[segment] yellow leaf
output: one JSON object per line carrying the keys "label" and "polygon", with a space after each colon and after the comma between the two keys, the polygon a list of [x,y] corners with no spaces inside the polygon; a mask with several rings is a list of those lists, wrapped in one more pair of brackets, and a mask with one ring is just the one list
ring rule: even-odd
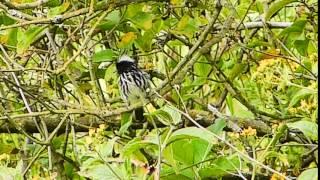
{"label": "yellow leaf", "polygon": [[26,2],[23,0],[11,0],[11,3],[15,3],[20,4]]}
{"label": "yellow leaf", "polygon": [[7,44],[8,38],[8,36],[0,36],[0,43],[3,44]]}
{"label": "yellow leaf", "polygon": [[177,29],[181,30],[185,28],[189,22],[190,18],[190,17],[186,15],[182,17],[177,26]]}
{"label": "yellow leaf", "polygon": [[146,108],[149,110],[147,111],[151,113],[156,111],[156,108],[150,103],[151,104],[147,104],[146,107]]}
{"label": "yellow leaf", "polygon": [[89,136],[92,137],[93,137],[96,132],[96,128],[90,128],[88,134],[89,132]]}
{"label": "yellow leaf", "polygon": [[261,55],[260,59],[272,59],[277,57],[280,53],[280,49],[269,49],[263,52],[265,53]]}
{"label": "yellow leaf", "polygon": [[6,160],[10,158],[10,156],[8,154],[4,153],[0,155],[0,160]]}
{"label": "yellow leaf", "polygon": [[0,43],[3,44],[7,44],[9,39],[10,33],[10,29],[8,30],[2,31],[0,34]]}
{"label": "yellow leaf", "polygon": [[133,32],[129,32],[127,33],[122,36],[120,41],[118,45],[120,46],[118,47],[123,47],[127,46],[132,43],[136,38],[137,40],[137,35]]}
{"label": "yellow leaf", "polygon": [[270,180],[284,180],[284,177],[283,177],[279,175],[274,173],[271,178]]}
{"label": "yellow leaf", "polygon": [[208,19],[203,16],[199,16],[197,19],[197,21],[199,21],[201,25],[207,25],[209,23]]}
{"label": "yellow leaf", "polygon": [[175,5],[181,5],[183,2],[183,0],[170,0],[170,4]]}
{"label": "yellow leaf", "polygon": [[186,35],[187,37],[192,38],[194,33],[199,30],[199,26],[198,28],[199,23],[195,19],[190,17],[191,16],[185,15],[180,19],[180,20],[177,25],[177,26],[174,30],[170,31],[174,33]]}

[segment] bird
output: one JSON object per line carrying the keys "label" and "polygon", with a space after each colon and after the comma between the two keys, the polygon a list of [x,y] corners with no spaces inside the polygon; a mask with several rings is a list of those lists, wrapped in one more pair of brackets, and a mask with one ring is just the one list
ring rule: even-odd
{"label": "bird", "polygon": [[[116,63],[116,68],[119,75],[119,83],[118,83],[120,91],[121,98],[129,105],[134,104],[140,102],[144,103],[146,99],[147,95],[147,91],[149,90],[149,84],[150,76],[139,68],[137,63],[134,59],[127,55],[121,55]],[[143,112],[144,114],[143,107],[141,107],[134,110],[134,114],[136,121],[143,121],[144,119]]]}

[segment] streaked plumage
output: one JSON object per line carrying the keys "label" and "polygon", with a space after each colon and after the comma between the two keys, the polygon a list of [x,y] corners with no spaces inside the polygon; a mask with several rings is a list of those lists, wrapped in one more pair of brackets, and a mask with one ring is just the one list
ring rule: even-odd
{"label": "streaked plumage", "polygon": [[[121,56],[116,64],[117,71],[120,77],[119,81],[119,85],[122,99],[125,101],[129,104],[133,104],[139,102],[137,101],[141,101],[143,102],[146,96],[146,92],[149,86],[149,75],[138,68],[137,64],[133,59],[126,55],[122,55],[124,56]],[[140,117],[135,117],[137,118],[141,118],[141,114]]]}

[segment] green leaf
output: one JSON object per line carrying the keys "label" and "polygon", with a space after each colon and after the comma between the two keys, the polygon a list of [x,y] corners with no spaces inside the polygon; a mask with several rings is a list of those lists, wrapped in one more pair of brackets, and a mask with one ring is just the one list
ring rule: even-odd
{"label": "green leaf", "polygon": [[309,39],[304,39],[306,40],[296,40],[294,43],[295,46],[297,50],[302,56],[306,56],[307,54],[309,42]]}
{"label": "green leaf", "polygon": [[133,23],[139,28],[144,30],[148,30],[152,28],[153,15],[149,13],[145,12],[140,12],[138,13],[134,16],[128,19]]}
{"label": "green leaf", "polygon": [[66,11],[68,8],[70,4],[69,2],[64,2],[62,5],[52,8],[49,9],[47,14],[49,18],[50,17],[53,17],[57,15],[59,15]]}
{"label": "green leaf", "polygon": [[313,169],[308,169],[302,172],[297,179],[300,180],[317,180],[318,178],[318,168],[311,168]]}
{"label": "green leaf", "polygon": [[98,25],[98,29],[99,28],[106,31],[107,30],[111,30],[114,26],[119,24],[121,19],[121,15],[119,10],[115,10],[115,11],[110,12],[101,24]]}
{"label": "green leaf", "polygon": [[208,146],[208,142],[205,141],[200,139],[194,139],[190,140],[188,139],[184,139],[182,140],[178,140],[171,144],[173,152],[173,158],[178,161],[187,165],[191,165],[202,161],[203,160],[205,155],[206,155],[206,150]]}
{"label": "green leaf", "polygon": [[230,172],[236,172],[240,167],[240,162],[238,156],[234,155],[232,156],[224,157],[220,157],[212,162],[212,164],[208,167],[204,168],[199,171],[201,178],[214,177],[220,177],[225,175],[229,173]]}
{"label": "green leaf", "polygon": [[154,19],[152,28],[152,32],[155,34],[159,33],[164,27],[164,21],[161,19]]}
{"label": "green leaf", "polygon": [[166,125],[170,125],[171,122],[173,122],[173,120],[169,113],[163,110],[163,109],[159,109],[155,111],[149,114],[149,115],[157,117],[158,120],[162,123]]}
{"label": "green leaf", "polygon": [[289,128],[296,129],[300,130],[306,137],[308,137],[313,140],[318,140],[318,125],[316,123],[309,121],[305,120],[301,120],[293,123],[287,123],[287,125]]}
{"label": "green leaf", "polygon": [[131,18],[138,14],[140,12],[142,12],[143,4],[130,4],[127,8],[127,10],[125,16],[127,18]]}
{"label": "green leaf", "polygon": [[210,143],[215,143],[216,141],[216,140],[215,136],[211,133],[202,129],[194,127],[188,127],[186,128],[180,129],[174,132],[169,139],[168,142],[171,142],[177,139],[190,138],[190,137],[199,138],[204,140]]}
{"label": "green leaf", "polygon": [[301,158],[305,152],[306,154],[307,152],[308,151],[306,147],[299,146],[299,143],[295,142],[289,142],[284,144],[283,144],[281,148],[280,147],[280,152],[286,156],[288,156],[287,157],[289,164],[294,164],[295,166],[300,168],[301,164],[301,162],[304,160]]}
{"label": "green leaf", "polygon": [[53,137],[52,144],[53,148],[57,149],[61,148],[61,147],[65,140],[65,135],[61,135],[59,136],[58,136],[54,138]]}
{"label": "green leaf", "polygon": [[10,154],[13,149],[14,151],[15,146],[12,144],[10,144],[4,143],[0,141],[0,148],[1,146],[0,151],[0,155],[3,154]]}
{"label": "green leaf", "polygon": [[16,46],[17,42],[17,36],[18,28],[14,28],[9,30],[11,31],[9,32],[7,44],[11,46]]}
{"label": "green leaf", "polygon": [[182,168],[184,167],[192,165],[193,165],[200,162],[205,161],[209,151],[210,153],[212,146],[212,145],[205,141],[201,139],[194,139],[187,138],[189,139],[184,139],[175,141],[167,146],[164,150],[163,152],[163,156],[164,158],[170,166],[170,169],[169,167],[165,167],[162,169],[161,176],[165,177],[169,174],[175,173],[176,174],[181,174],[188,177],[192,178],[195,177],[195,172],[189,168]]}
{"label": "green leaf", "polygon": [[[13,29],[9,29],[2,31],[0,31],[0,43],[3,44],[7,44],[7,45],[15,47],[17,43],[17,40],[18,28],[11,28]],[[15,50],[14,48],[13,50]]]}
{"label": "green leaf", "polygon": [[155,36],[155,35],[152,30],[151,28],[150,30],[146,31],[143,35],[138,37],[135,41],[135,42],[139,48],[146,52],[151,50],[152,42],[152,41]]}
{"label": "green leaf", "polygon": [[46,6],[53,7],[59,6],[61,3],[61,1],[59,0],[50,0],[46,3],[45,4]]}
{"label": "green leaf", "polygon": [[181,122],[181,115],[174,107],[170,106],[165,106],[160,109],[162,109],[169,114],[172,119],[172,122],[175,124],[177,124]]}
{"label": "green leaf", "polygon": [[[247,46],[251,48],[257,47],[259,46],[270,47],[271,49],[272,45],[271,43],[270,45],[270,43],[257,38],[253,37],[251,41],[247,43],[249,44]],[[257,54],[262,54],[258,52],[257,52]]]}
{"label": "green leaf", "polygon": [[94,60],[92,61],[96,63],[101,62],[105,62],[112,61],[114,60],[113,56],[114,58],[114,53],[112,49],[108,49],[100,51],[93,55],[92,59]]}
{"label": "green leaf", "polygon": [[19,33],[18,38],[17,49],[17,53],[19,54],[23,54],[29,47],[32,43],[38,40],[41,36],[45,34],[45,30],[47,29],[47,26],[42,26],[40,27],[36,26],[32,26],[34,27],[30,27],[27,31],[23,33]]}
{"label": "green leaf", "polygon": [[[111,164],[110,165],[100,164],[96,164],[98,165],[93,165],[82,167],[81,166],[81,170],[78,172],[81,176],[89,178],[94,180],[105,179],[114,180],[118,180],[121,173],[120,171],[119,173],[119,168]],[[116,173],[118,174],[115,174]]]}
{"label": "green leaf", "polygon": [[[166,160],[171,166],[170,166],[171,168],[167,171],[172,172],[173,169],[176,172],[178,172],[179,168],[179,163],[175,160],[173,150],[173,146],[171,144],[167,144],[167,145],[163,151],[163,156]],[[164,174],[166,174],[163,171],[161,172]]]}
{"label": "green leaf", "polygon": [[121,15],[120,10],[115,10],[111,12],[106,16],[105,20],[106,19],[110,21],[115,23],[119,23],[121,19]]}
{"label": "green leaf", "polygon": [[1,12],[0,17],[0,25],[10,25],[15,23],[16,21],[5,14],[2,14]]}
{"label": "green leaf", "polygon": [[301,89],[292,96],[294,97],[291,97],[291,100],[289,104],[289,107],[292,107],[296,105],[300,100],[309,95],[315,94],[317,92],[312,90],[311,90],[307,88],[302,88],[304,89]]}
{"label": "green leaf", "polygon": [[[64,171],[66,175],[68,178],[69,179],[80,179],[78,173],[77,175],[73,165],[70,163],[66,161],[63,163],[64,169]],[[79,177],[77,178],[74,177]]]}
{"label": "green leaf", "polygon": [[267,159],[276,159],[277,162],[281,162],[284,166],[289,166],[288,156],[285,154],[283,154],[279,152],[271,151],[267,151],[265,157]]}
{"label": "green leaf", "polygon": [[243,63],[236,63],[233,67],[229,75],[229,79],[232,80],[233,80],[240,74],[244,71],[247,65]]}
{"label": "green leaf", "polygon": [[[207,77],[195,77],[194,81],[191,82],[190,86],[195,87],[196,86],[200,86],[206,83],[207,81]],[[198,96],[197,94],[196,96]]]}
{"label": "green leaf", "polygon": [[142,148],[146,148],[147,146],[154,145],[158,145],[158,140],[156,136],[147,136],[143,138],[145,139],[137,138],[136,138],[128,142],[123,148],[122,156],[128,157],[134,153],[138,150]]}
{"label": "green leaf", "polygon": [[209,62],[205,59],[207,58],[201,58],[201,62],[197,63],[194,64],[194,70],[197,75],[201,77],[207,77],[207,76],[209,73],[211,69],[211,65],[206,62]]}
{"label": "green leaf", "polygon": [[7,44],[7,45],[15,47],[17,43],[17,40],[18,28],[11,28],[13,29],[9,29],[0,31],[0,44]]}
{"label": "green leaf", "polygon": [[163,177],[160,178],[163,180],[192,180],[192,178],[187,178],[189,177],[179,174],[174,174],[170,175],[167,175]]}
{"label": "green leaf", "polygon": [[162,108],[155,111],[149,114],[152,116],[153,116],[157,117],[159,121],[160,121],[164,124],[169,125],[172,123],[175,124],[179,124],[177,123],[181,122],[181,114],[173,107],[166,105],[167,106],[163,106]]}
{"label": "green leaf", "polygon": [[300,35],[303,31],[306,25],[307,21],[308,20],[302,19],[300,19],[296,21],[290,26],[281,31],[281,33],[279,35],[280,37],[292,35],[292,33],[295,33],[296,35]]}
{"label": "green leaf", "polygon": [[152,49],[153,40],[158,32],[160,31],[163,26],[163,21],[161,20],[157,20],[153,22],[152,23],[152,28],[147,30],[142,34],[144,35],[139,35],[139,36],[135,41],[136,45],[141,49],[146,52],[151,51]]}
{"label": "green leaf", "polygon": [[126,131],[127,132],[128,129],[132,123],[132,113],[130,112],[125,113],[121,114],[121,126],[119,130],[119,135],[123,135]]}
{"label": "green leaf", "polygon": [[180,20],[177,25],[177,27],[173,30],[172,31],[173,33],[185,35],[190,38],[192,38],[194,33],[198,30],[198,24],[194,19],[187,15],[184,15]]}
{"label": "green leaf", "polygon": [[117,137],[115,137],[103,143],[98,145],[97,147],[97,151],[101,157],[105,159],[110,156],[112,155],[113,148],[115,144],[117,139],[119,138]]}
{"label": "green leaf", "polygon": [[227,98],[227,102],[228,108],[232,115],[243,118],[254,118],[254,116],[252,112],[250,111],[243,105],[237,100],[228,95]]}
{"label": "green leaf", "polygon": [[273,3],[272,3],[267,12],[265,12],[265,20],[267,21],[275,14],[280,10],[286,6],[287,5],[294,2],[298,2],[298,0],[278,0]]}
{"label": "green leaf", "polygon": [[209,126],[208,129],[209,130],[214,133],[216,134],[220,134],[222,131],[225,126],[226,128],[227,123],[226,122],[224,119],[219,118],[215,120],[215,123]]}
{"label": "green leaf", "polygon": [[231,114],[234,114],[234,105],[232,96],[228,95],[227,94],[226,101],[228,109]]}
{"label": "green leaf", "polygon": [[9,179],[22,180],[23,178],[20,170],[19,172],[19,169],[13,168],[8,167],[0,166],[0,179]]}

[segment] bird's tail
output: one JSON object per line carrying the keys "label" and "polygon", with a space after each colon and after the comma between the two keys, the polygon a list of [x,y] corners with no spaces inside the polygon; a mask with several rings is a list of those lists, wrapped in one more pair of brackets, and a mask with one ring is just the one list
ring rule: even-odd
{"label": "bird's tail", "polygon": [[135,118],[137,122],[144,122],[144,117],[143,113],[144,113],[143,107],[140,107],[134,110],[134,112]]}

